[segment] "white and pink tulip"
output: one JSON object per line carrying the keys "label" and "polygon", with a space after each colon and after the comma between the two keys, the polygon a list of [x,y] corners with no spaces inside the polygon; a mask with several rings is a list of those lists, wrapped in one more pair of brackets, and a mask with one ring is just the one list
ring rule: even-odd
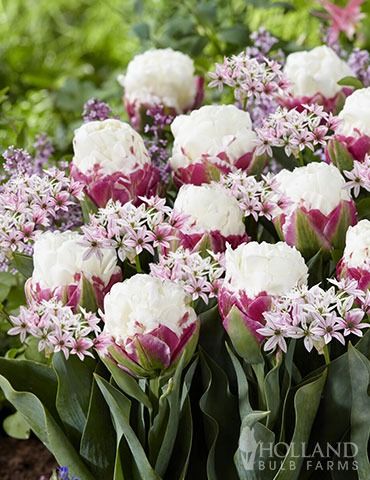
{"label": "white and pink tulip", "polygon": [[124,88],[124,104],[132,125],[138,130],[142,128],[147,109],[160,105],[174,115],[182,114],[201,105],[203,98],[203,78],[195,76],[195,70],[193,60],[181,52],[167,48],[165,49],[152,49],[134,57],[128,66],[126,74],[119,77],[119,81]]}
{"label": "white and pink tulip", "polygon": [[251,242],[241,245],[234,250],[228,248],[225,255],[225,279],[218,295],[219,307],[224,327],[228,333],[236,349],[242,356],[245,347],[246,337],[251,335],[260,342],[263,337],[257,331],[265,325],[264,313],[270,310],[272,299],[285,294],[295,287],[307,284],[308,269],[301,254],[296,249],[283,242],[274,244]]}
{"label": "white and pink tulip", "polygon": [[183,213],[189,217],[189,221],[185,228],[181,229],[180,234],[180,242],[183,247],[193,250],[198,249],[205,245],[216,253],[224,251],[228,242],[234,249],[240,244],[249,240],[245,230],[243,210],[239,206],[238,202],[231,194],[228,190],[219,184],[213,183],[199,186],[191,185],[184,185],[180,188],[176,199],[174,205],[175,210]]}
{"label": "white and pink tulip", "polygon": [[292,171],[283,170],[276,175],[275,179],[277,186],[276,191],[286,200],[286,206],[281,208],[281,212],[275,216],[274,223],[281,238],[290,245],[295,247],[307,258],[311,257],[319,251],[343,250],[346,232],[348,227],[355,224],[357,219],[356,207],[348,191],[344,188],[345,181],[340,172],[335,166],[324,163],[313,162],[306,166],[296,168]]}
{"label": "white and pink tulip", "polygon": [[122,279],[121,269],[117,265],[117,257],[115,249],[109,246],[100,249],[100,255],[89,255],[87,247],[83,245],[83,236],[76,232],[69,231],[63,232],[57,231],[42,233],[35,242],[33,258],[34,266],[32,277],[26,281],[26,295],[29,303],[56,298],[76,310],[88,295],[93,297],[89,300],[98,307],[102,305],[104,297],[114,283]]}
{"label": "white and pink tulip", "polygon": [[197,343],[199,330],[199,321],[193,309],[190,305],[190,300],[182,287],[168,280],[164,280],[145,274],[138,274],[120,283],[115,284],[104,300],[104,333],[111,338],[111,344],[108,350],[110,358],[117,362],[120,367],[139,377],[151,377],[174,367],[182,355],[189,361],[195,349]]}
{"label": "white and pink tulip", "polygon": [[323,106],[326,111],[335,112],[340,104],[347,95],[351,93],[351,89],[341,87],[337,82],[343,78],[349,76],[354,76],[352,71],[345,61],[341,60],[335,52],[328,46],[323,45],[308,51],[301,51],[292,53],[287,57],[284,72],[291,85],[291,96],[282,98],[281,102],[286,106],[290,108],[299,108],[305,104],[319,104]]}
{"label": "white and pink tulip", "polygon": [[140,203],[139,196],[152,196],[158,191],[159,173],[156,167],[152,164],[142,138],[130,125],[115,119],[108,119],[103,121],[94,121],[86,123],[76,130],[73,141],[74,155],[71,167],[71,174],[74,179],[84,184],[86,195],[99,207],[104,207],[110,199],[117,200],[122,204],[132,201],[134,203]]}
{"label": "white and pink tulip", "polygon": [[358,224],[348,229],[346,236],[346,244],[343,256],[337,267],[337,274],[339,278],[344,278],[357,281],[359,288],[366,291],[370,288],[370,220],[361,220]]}
{"label": "white and pink tulip", "polygon": [[174,138],[174,143],[170,163],[173,173],[174,180],[177,185],[188,184],[201,185],[214,180],[218,180],[221,174],[239,169],[251,172],[256,168],[263,167],[264,161],[255,155],[255,149],[257,145],[257,134],[253,131],[250,114],[239,109],[233,105],[209,105],[193,111],[188,115],[180,115],[173,121],[171,128]]}

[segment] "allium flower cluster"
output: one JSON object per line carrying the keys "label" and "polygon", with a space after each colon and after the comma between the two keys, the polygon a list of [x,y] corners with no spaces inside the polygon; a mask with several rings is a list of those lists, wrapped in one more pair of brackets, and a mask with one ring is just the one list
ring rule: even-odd
{"label": "allium flower cluster", "polygon": [[99,325],[99,318],[94,314],[81,309],[81,313],[74,313],[71,307],[65,305],[54,297],[50,300],[32,304],[28,307],[21,306],[19,315],[9,317],[13,326],[8,332],[9,335],[19,335],[23,344],[29,336],[38,339],[38,351],[44,351],[46,356],[50,356],[53,353],[62,352],[67,360],[70,355],[77,355],[82,361],[85,356],[93,356],[92,351],[93,347],[101,348],[105,341],[101,333],[101,329]]}
{"label": "allium flower cluster", "polygon": [[218,290],[221,279],[224,273],[223,260],[223,254],[216,254],[208,250],[208,256],[204,257],[198,252],[189,250],[181,247],[174,251],[169,252],[165,255],[161,255],[158,262],[150,264],[150,271],[153,276],[163,279],[167,279],[183,286],[185,291],[191,296],[193,301],[201,299],[208,305],[210,299],[217,297]]}
{"label": "allium flower cluster", "polygon": [[[321,354],[325,346],[335,339],[345,345],[345,337],[352,334],[359,337],[363,335],[362,330],[370,326],[365,317],[369,309],[364,302],[365,298],[364,292],[358,288],[356,281],[338,281],[332,280],[333,286],[326,290],[317,285],[309,289],[305,286],[294,289],[285,296],[273,298],[271,309],[263,314],[266,322],[265,326],[257,330],[259,334],[266,338],[264,345],[264,351],[273,351],[278,347],[281,351],[287,352],[287,339],[303,339],[305,348],[309,353],[314,348]],[[357,306],[362,304],[361,309]]]}
{"label": "allium flower cluster", "polygon": [[370,193],[370,157],[367,153],[363,162],[358,161],[354,161],[352,170],[343,172],[348,180],[345,187],[353,191],[353,195],[356,197],[359,195],[361,187]]}
{"label": "allium flower cluster", "polygon": [[34,159],[32,157],[26,150],[12,146],[11,146],[6,149],[2,155],[4,159],[3,168],[7,175],[7,176],[12,177],[21,174],[30,174],[34,173],[35,165]]}
{"label": "allium flower cluster", "polygon": [[44,176],[34,175],[19,175],[9,180],[3,187],[0,197],[0,249],[5,258],[9,260],[14,252],[32,253],[32,245],[38,231],[48,229],[63,229],[65,221],[71,210],[78,208],[77,200],[82,198],[82,185],[66,177],[65,173],[55,168],[44,172]]}
{"label": "allium flower cluster", "polygon": [[173,113],[167,112],[164,106],[160,105],[154,105],[147,109],[146,114],[147,122],[144,127],[144,133],[149,137],[145,142],[146,147],[153,163],[159,170],[163,181],[168,181],[170,170],[168,163],[169,154],[168,149],[169,141],[167,132],[174,118]]}
{"label": "allium flower cluster", "polygon": [[316,147],[322,148],[330,137],[331,131],[335,129],[339,120],[330,113],[325,112],[322,106],[316,105],[303,105],[304,109],[300,112],[294,108],[290,110],[284,107],[280,107],[273,113],[269,115],[261,127],[256,129],[259,140],[259,144],[257,150],[257,155],[267,154],[272,157],[272,147],[283,148],[287,156],[291,156],[298,157],[303,150],[307,148],[314,152]]}
{"label": "allium flower cluster", "polygon": [[208,74],[211,79],[209,87],[217,87],[221,92],[225,86],[231,87],[234,91],[234,97],[244,108],[249,101],[256,101],[283,96],[289,88],[289,84],[285,77],[280,64],[274,60],[265,58],[260,61],[258,59],[250,57],[246,51],[236,55],[225,58],[223,64],[216,64],[215,71]]}
{"label": "allium flower cluster", "polygon": [[109,246],[114,246],[121,261],[128,260],[132,262],[145,250],[154,256],[156,248],[160,252],[164,252],[170,248],[170,242],[175,239],[176,228],[181,228],[187,221],[187,216],[175,212],[169,207],[165,205],[165,199],[157,197],[146,198],[141,197],[144,203],[137,207],[130,202],[123,205],[118,202],[109,201],[106,207],[98,210],[97,214],[90,217],[90,223],[82,228],[84,236],[84,245],[89,246],[90,252],[97,255],[102,247]]}
{"label": "allium flower cluster", "polygon": [[54,148],[50,139],[45,133],[41,133],[36,136],[34,145],[35,153],[35,165],[37,169],[35,173],[41,173],[42,169],[47,163],[54,152]]}
{"label": "allium flower cluster", "polygon": [[286,203],[281,195],[276,193],[275,188],[274,179],[272,175],[262,176],[262,179],[258,181],[254,176],[250,176],[245,172],[238,170],[220,178],[220,183],[230,190],[232,194],[237,200],[240,207],[243,211],[245,217],[252,216],[257,222],[259,217],[264,217],[270,220],[275,216]]}
{"label": "allium flower cluster", "polygon": [[112,111],[108,104],[96,98],[91,98],[84,104],[82,116],[84,122],[96,121],[97,120],[102,121],[112,117]]}
{"label": "allium flower cluster", "polygon": [[363,50],[355,48],[350,55],[348,59],[348,64],[351,69],[356,77],[362,82],[365,87],[370,87],[370,54],[367,50]]}

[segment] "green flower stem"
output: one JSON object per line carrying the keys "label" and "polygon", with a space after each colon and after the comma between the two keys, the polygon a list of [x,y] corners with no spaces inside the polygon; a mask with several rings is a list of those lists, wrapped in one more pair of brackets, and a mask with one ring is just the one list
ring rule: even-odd
{"label": "green flower stem", "polygon": [[135,258],[135,264],[137,273],[142,273],[142,270],[139,256],[138,254]]}
{"label": "green flower stem", "polygon": [[329,351],[329,348],[327,344],[326,343],[323,349],[323,351],[325,362],[325,363],[327,366],[331,363]]}
{"label": "green flower stem", "polygon": [[252,364],[252,368],[255,374],[257,380],[258,390],[259,408],[262,410],[266,410],[266,405],[265,384],[264,363],[255,363],[257,364]]}

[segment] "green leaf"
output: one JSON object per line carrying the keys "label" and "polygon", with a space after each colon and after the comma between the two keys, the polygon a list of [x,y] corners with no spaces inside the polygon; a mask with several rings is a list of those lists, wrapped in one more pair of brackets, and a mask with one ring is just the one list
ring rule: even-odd
{"label": "green leaf", "polygon": [[358,213],[359,219],[359,220],[366,219],[370,220],[370,197],[366,197],[356,201],[356,208]]}
{"label": "green leaf", "polygon": [[264,361],[260,345],[256,338],[246,325],[238,308],[233,306],[228,315],[226,321],[227,327],[226,329],[236,351],[247,363],[252,364],[263,363]]}
{"label": "green leaf", "polygon": [[269,453],[269,447],[275,443],[275,436],[273,432],[266,427],[261,423],[269,414],[269,412],[263,411],[253,411],[244,417],[240,430],[240,435],[237,449],[234,456],[234,462],[237,469],[240,480],[270,480],[272,476],[269,468],[263,469],[259,469],[259,462],[267,460]]}
{"label": "green leaf", "polygon": [[33,260],[31,256],[21,253],[18,252],[14,252],[12,258],[12,266],[18,270],[25,278],[29,278],[32,276],[33,270]]}
{"label": "green leaf", "polygon": [[93,285],[87,280],[85,276],[82,276],[81,295],[79,303],[79,306],[83,308],[89,312],[96,312],[98,308],[94,289]]}
{"label": "green leaf", "polygon": [[133,377],[125,371],[117,366],[118,365],[107,356],[101,359],[110,372],[114,380],[120,389],[127,395],[128,395],[144,405],[150,410],[153,409],[149,398],[138,384],[138,380]]}
{"label": "green leaf", "polygon": [[53,367],[57,377],[58,383],[58,387],[56,401],[56,407],[60,417],[73,444],[77,447],[79,446],[82,434],[86,424],[89,406],[90,396],[93,380],[93,375],[96,365],[96,360],[87,357],[82,361],[75,355],[71,355],[67,360],[61,351],[53,355]]}
{"label": "green leaf", "polygon": [[228,345],[226,343],[226,347],[234,367],[237,380],[238,388],[239,404],[239,408],[240,418],[242,419],[252,412],[252,408],[250,404],[249,397],[249,387],[248,380],[243,369],[242,365],[237,357],[233,353]]}
{"label": "green leaf", "polygon": [[[107,479],[113,478],[114,463],[115,461],[116,441],[114,429],[112,422],[109,408],[97,385],[95,380],[94,380],[91,392],[87,418],[81,439],[80,454],[85,461],[96,478]],[[99,364],[96,370],[97,373],[103,369],[99,368]]]}
{"label": "green leaf", "polygon": [[357,446],[357,453],[355,456],[358,466],[358,476],[359,480],[368,480],[370,477],[370,466],[368,454],[368,445],[370,433],[370,400],[368,391],[370,380],[370,361],[350,344],[348,350],[349,368],[352,393],[351,424],[351,442]]}
{"label": "green leaf", "polygon": [[280,386],[280,379],[279,377],[281,361],[281,356],[277,356],[275,365],[266,375],[264,383],[264,387],[266,399],[266,406],[270,413],[267,420],[267,426],[271,429],[274,425],[277,420],[278,415],[280,408],[281,403]]}
{"label": "green leaf", "polygon": [[[50,400],[46,401],[53,391],[53,381],[49,385],[46,380],[47,376],[46,371],[51,369],[47,367],[38,365],[33,362],[8,360],[5,361],[13,363],[14,368],[10,376],[5,365],[3,369],[4,364],[4,359],[0,359],[0,385],[7,399],[24,417],[31,428],[44,444],[53,454],[60,465],[68,465],[71,473],[85,480],[95,480],[84,464],[80,456],[73,447],[64,433],[58,422],[58,417],[54,417],[46,407]],[[4,372],[8,375],[21,391],[16,390],[3,374]],[[35,387],[43,401],[31,392],[33,390],[32,386]],[[19,371],[28,364],[32,364],[25,368],[25,372]],[[44,381],[42,390],[40,383],[43,378]],[[34,373],[34,378],[26,378]]]}
{"label": "green leaf", "polygon": [[130,402],[127,397],[101,377],[95,373],[95,378],[100,390],[101,391],[110,410],[113,418],[117,436],[117,444],[120,444],[122,437],[125,437],[141,477],[147,480],[159,480],[160,478],[155,472],[151,466],[146,456],[143,448],[131,427],[129,422],[130,416]]}
{"label": "green leaf", "polygon": [[307,444],[320,402],[321,396],[326,380],[326,369],[318,379],[304,385],[298,389],[294,397],[295,425],[294,432],[286,455],[274,480],[298,480],[303,461],[303,456],[298,456],[294,454],[294,446],[303,444]]}
{"label": "green leaf", "polygon": [[132,28],[133,31],[137,37],[141,40],[149,40],[150,38],[150,26],[145,22],[140,22],[142,23],[135,24]]}
{"label": "green leaf", "polygon": [[170,391],[166,398],[169,405],[169,413],[168,420],[163,438],[162,439],[157,459],[156,458],[155,468],[156,472],[161,476],[165,474],[173,449],[175,440],[177,435],[180,413],[180,397],[181,377],[185,362],[185,356],[183,355],[177,367],[175,374],[169,381],[167,387]]}
{"label": "green leaf", "polygon": [[337,85],[344,86],[353,87],[355,90],[364,88],[364,84],[356,77],[351,76],[347,76],[336,82],[339,84]]}
{"label": "green leaf", "polygon": [[202,370],[203,383],[205,387],[205,391],[199,402],[201,410],[204,414],[205,426],[205,435],[208,448],[207,471],[208,478],[214,480],[222,479],[234,480],[238,479],[234,465],[230,461],[237,447],[238,434],[234,426],[238,424],[237,401],[230,392],[229,387],[228,379],[223,371],[205,352],[201,351],[200,357]]}
{"label": "green leaf", "polygon": [[3,427],[5,432],[10,436],[17,439],[28,439],[30,436],[30,427],[29,425],[20,412],[15,412],[15,413],[6,417],[3,423]]}
{"label": "green leaf", "polygon": [[83,199],[84,200],[79,201],[82,209],[83,218],[85,223],[89,223],[90,219],[90,215],[91,215],[95,214],[98,210],[98,208],[92,200],[86,195],[85,195]]}
{"label": "green leaf", "polygon": [[345,170],[351,171],[353,167],[353,158],[349,151],[343,143],[332,137],[328,143],[327,149],[331,160],[338,169],[342,172]]}

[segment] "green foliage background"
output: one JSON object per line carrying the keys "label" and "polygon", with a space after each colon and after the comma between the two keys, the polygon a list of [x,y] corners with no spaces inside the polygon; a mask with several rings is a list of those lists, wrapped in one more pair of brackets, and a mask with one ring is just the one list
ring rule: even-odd
{"label": "green foliage background", "polygon": [[[83,103],[93,95],[109,102],[117,114],[124,115],[121,103],[121,88],[116,80],[134,54],[152,46],[177,48],[193,56],[199,71],[206,72],[213,63],[225,54],[237,52],[249,43],[249,32],[263,25],[281,39],[287,51],[305,47],[311,47],[320,43],[320,21],[313,13],[321,7],[313,0],[268,1],[264,0],[135,0],[0,0],[0,92],[0,151],[13,144],[30,148],[37,133],[43,131],[53,136],[58,155],[69,154],[73,130],[80,121]],[[368,44],[369,20],[364,20],[360,44]],[[363,10],[370,10],[370,2],[366,2]]]}

